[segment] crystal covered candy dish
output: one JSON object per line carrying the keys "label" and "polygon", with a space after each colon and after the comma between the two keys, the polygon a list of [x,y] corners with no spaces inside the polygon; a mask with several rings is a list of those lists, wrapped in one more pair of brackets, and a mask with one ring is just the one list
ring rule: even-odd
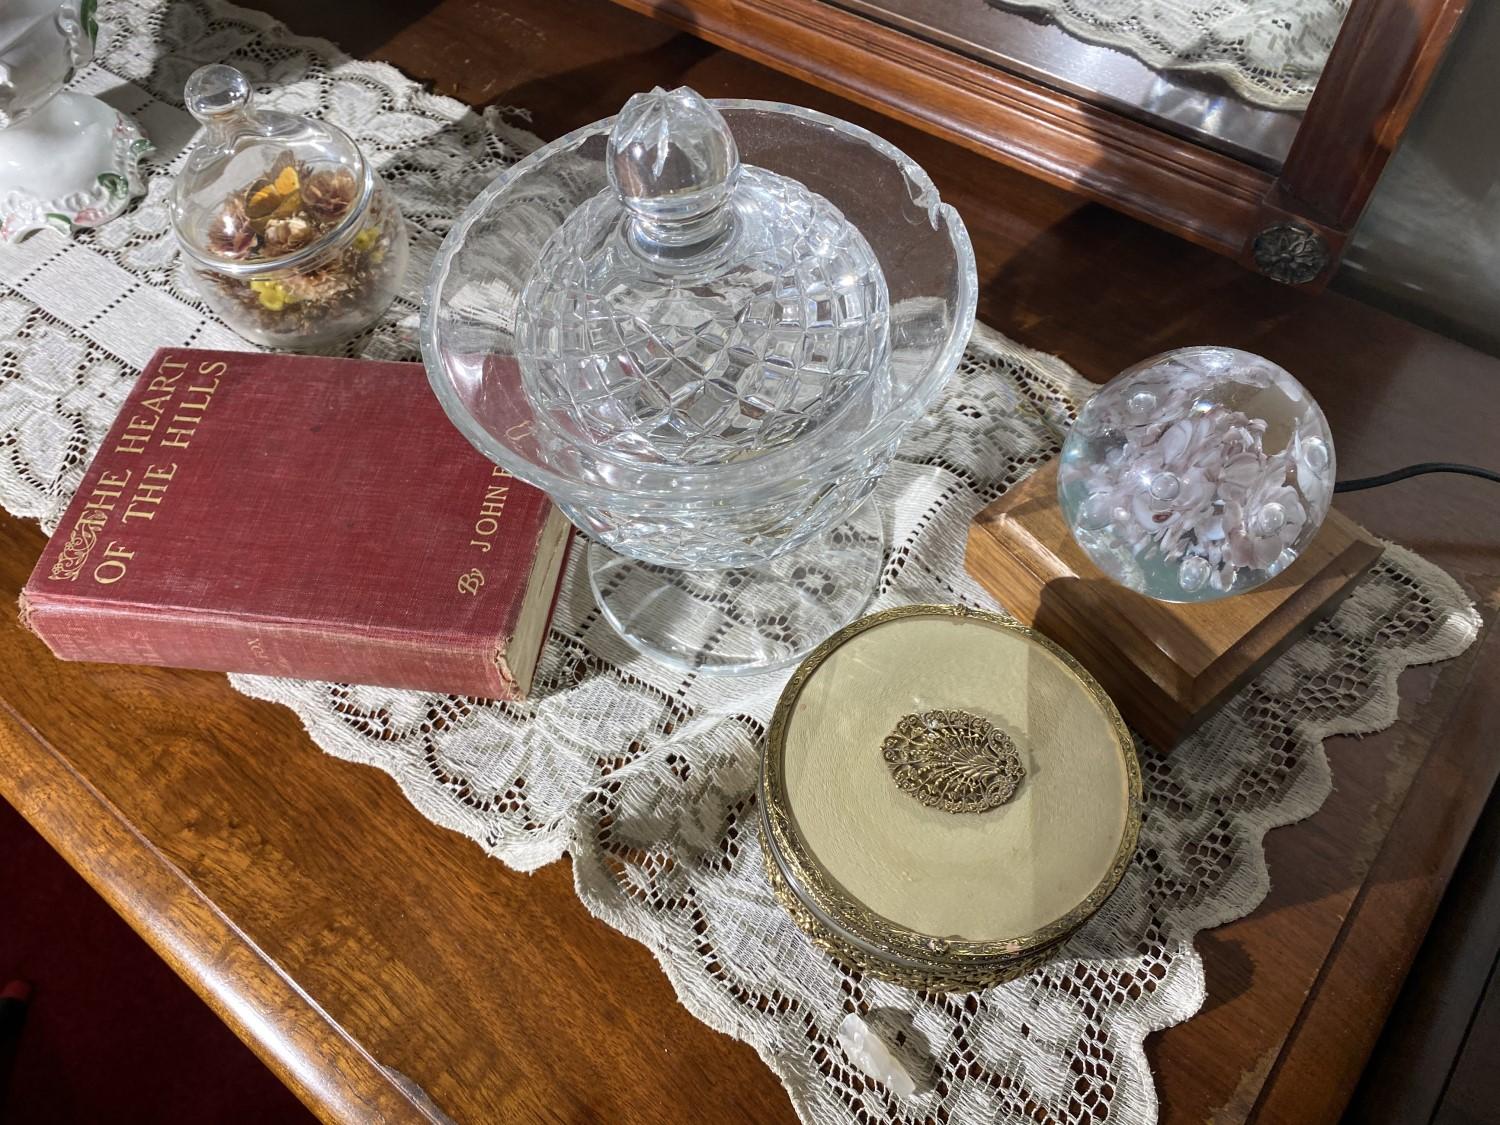
{"label": "crystal covered candy dish", "polygon": [[874,591],[885,545],[879,512],[866,503],[907,427],[922,414],[954,369],[973,325],[976,271],[964,225],[916,164],[879,137],[835,118],[775,102],[707,101],[687,88],[636,95],[617,117],[585,127],[538,150],[491,183],[454,226],[432,266],[421,343],[430,381],[452,420],[477,447],[513,474],[542,488],[591,539],[587,568],[605,617],[636,647],[671,664],[706,670],[755,671],[792,663],[860,612]]}
{"label": "crystal covered candy dish", "polygon": [[1288,372],[1260,356],[1227,347],[1190,347],[1164,353],[1131,367],[1100,389],[1085,405],[1064,443],[1058,475],[1059,504],[1076,541],[1106,574],[1133,590],[1170,603],[1208,601],[1251,590],[1285,570],[1308,547],[1329,511],[1335,476],[1333,443],[1325,417],[1307,390]]}

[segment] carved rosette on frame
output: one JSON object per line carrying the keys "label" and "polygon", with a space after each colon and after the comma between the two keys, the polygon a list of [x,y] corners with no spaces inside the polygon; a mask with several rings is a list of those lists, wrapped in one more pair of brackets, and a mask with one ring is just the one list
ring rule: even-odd
{"label": "carved rosette on frame", "polygon": [[1327,242],[1313,229],[1300,223],[1284,222],[1267,227],[1256,236],[1253,245],[1253,255],[1256,265],[1263,274],[1283,284],[1296,285],[1306,284],[1316,279],[1328,265],[1331,255]]}

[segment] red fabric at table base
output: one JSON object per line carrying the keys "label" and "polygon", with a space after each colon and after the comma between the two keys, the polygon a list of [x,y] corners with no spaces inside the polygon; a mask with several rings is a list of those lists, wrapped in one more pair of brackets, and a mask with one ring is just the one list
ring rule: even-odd
{"label": "red fabric at table base", "polygon": [[0,799],[0,986],[12,979],[28,980],[33,990],[25,1024],[13,1049],[0,1051],[0,1121],[6,1125],[64,1125],[106,1121],[114,1125],[175,1125],[189,1123],[298,1125],[315,1120],[280,1082],[7,803]]}

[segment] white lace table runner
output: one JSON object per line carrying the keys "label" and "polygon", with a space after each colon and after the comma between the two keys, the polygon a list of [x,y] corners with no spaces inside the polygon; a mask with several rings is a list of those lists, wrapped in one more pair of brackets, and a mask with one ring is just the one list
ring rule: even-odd
{"label": "white lace table runner", "polygon": [[[1395,721],[1400,670],[1458,654],[1475,636],[1479,618],[1451,578],[1395,547],[1347,603],[1169,758],[1142,748],[1147,797],[1140,850],[1117,894],[1053,964],[1013,983],[966,996],[917,993],[841,969],[810,944],[776,905],[762,876],[754,819],[756,756],[783,675],[725,681],[684,676],[635,657],[600,620],[578,566],[570,571],[530,704],[491,704],[414,692],[236,676],[236,689],[292,707],[325,751],[388,771],[424,817],[467,835],[507,864],[526,871],[571,854],[578,894],[594,914],[652,949],[687,1007],[708,1025],[751,1043],[782,1080],[807,1122],[1154,1121],[1157,1101],[1141,1042],[1148,1033],[1193,1015],[1204,998],[1203,964],[1191,944],[1197,931],[1244,915],[1267,893],[1262,834],[1316,811],[1331,786],[1321,739],[1332,733],[1374,731]],[[382,326],[350,347],[360,355],[415,358],[416,293],[442,233],[465,202],[531,140],[506,112],[481,119],[455,101],[430,96],[390,67],[347,60],[326,42],[295,38],[267,17],[206,0],[119,0],[102,8],[107,48],[77,84],[135,113],[164,150],[151,169],[149,196],[127,217],[69,242],[51,231],[0,251],[0,505],[53,527],[141,365],[158,345],[244,347],[189,294],[170,238],[166,201],[175,154],[192,129],[179,101],[183,81],[197,64],[227,60],[278,91],[276,104],[326,116],[351,132],[389,178],[413,229],[413,264],[407,289]],[[994,606],[961,566],[970,515],[1049,456],[1089,385],[1058,360],[1027,351],[981,328],[945,398],[908,442],[878,493],[891,543],[877,606],[924,600]],[[916,1061],[919,1093],[901,1102],[843,1064],[835,1031],[845,1012],[858,1011]]]}
{"label": "white lace table runner", "polygon": [[1194,71],[1218,76],[1246,101],[1277,110],[1305,109],[1349,7],[1349,0],[988,0],[996,6],[1041,13],[1075,37],[1127,51],[1155,69]]}

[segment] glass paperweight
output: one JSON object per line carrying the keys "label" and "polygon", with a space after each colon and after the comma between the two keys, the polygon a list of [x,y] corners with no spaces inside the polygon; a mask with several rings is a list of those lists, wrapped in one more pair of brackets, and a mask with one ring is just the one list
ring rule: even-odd
{"label": "glass paperweight", "polygon": [[173,222],[193,282],[212,309],[241,336],[269,347],[305,349],[333,343],[357,334],[378,318],[398,291],[407,261],[407,238],[401,214],[385,185],[348,135],[326,122],[254,107],[245,75],[227,65],[210,65],[193,72],[185,86],[185,105],[204,128],[174,185]]}
{"label": "glass paperweight", "polygon": [[885,540],[879,511],[867,502],[905,430],[926,408],[955,367],[972,326],[977,291],[973,257],[962,223],[915,163],[875,135],[831,117],[780,104],[705,100],[688,88],[634,96],[619,115],[555,140],[497,178],[452,228],[432,268],[421,339],[430,380],[450,417],[478,448],[518,477],[542,488],[591,539],[586,564],[603,615],[637,648],[667,663],[696,670],[755,671],[791,664],[865,608],[879,578]]}
{"label": "glass paperweight", "polygon": [[1325,417],[1307,390],[1287,371],[1260,356],[1228,347],[1190,347],[1167,352],[1132,366],[1100,389],[1086,404],[1064,442],[1059,469],[1059,501],[1075,540],[1105,573],[1128,588],[1169,603],[1209,601],[1251,590],[1286,570],[1313,539],[1329,510],[1335,476],[1333,443]]}

